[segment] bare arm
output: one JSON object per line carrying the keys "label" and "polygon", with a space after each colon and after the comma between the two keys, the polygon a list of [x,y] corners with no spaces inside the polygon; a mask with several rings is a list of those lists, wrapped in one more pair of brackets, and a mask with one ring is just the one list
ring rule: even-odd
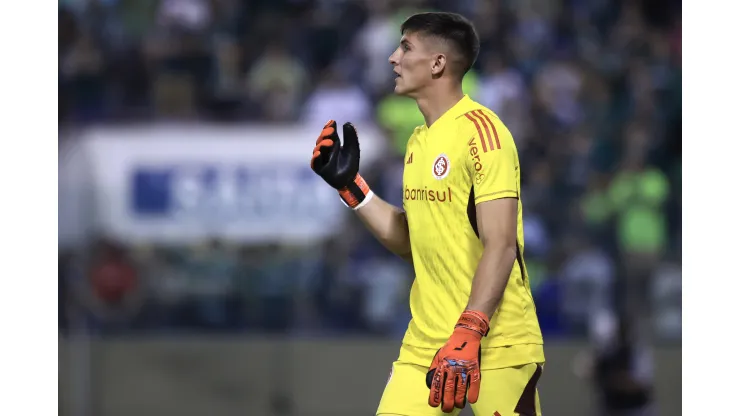
{"label": "bare arm", "polygon": [[394,206],[384,201],[375,194],[366,204],[356,210],[359,217],[369,231],[389,250],[407,261],[411,262],[411,250],[408,225],[405,212],[401,209]]}
{"label": "bare arm", "polygon": [[518,199],[514,198],[502,198],[480,203],[476,206],[477,222],[480,237],[484,249],[473,280],[468,305],[468,309],[480,311],[491,317],[499,306],[513,266],[516,260]]}

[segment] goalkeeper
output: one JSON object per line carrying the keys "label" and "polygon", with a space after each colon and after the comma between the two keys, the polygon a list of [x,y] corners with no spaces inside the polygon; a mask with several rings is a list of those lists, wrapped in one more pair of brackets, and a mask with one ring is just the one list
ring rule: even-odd
{"label": "goalkeeper", "polygon": [[476,60],[480,43],[472,25],[461,16],[449,13],[425,13],[412,16],[402,24],[400,45],[389,59],[396,76],[395,93],[415,99],[426,123],[415,129],[407,144],[403,182],[403,208],[393,207],[375,195],[359,173],[360,150],[356,131],[350,123],[344,124],[342,146],[334,120],[326,124],[318,139],[310,162],[313,170],[339,192],[341,199],[354,210],[373,235],[388,249],[412,263],[416,274],[409,299],[412,316],[376,414],[419,416],[459,413],[468,401],[477,416],[541,415],[536,386],[544,363],[543,343],[524,261],[522,213],[518,152],[510,132],[493,112],[463,94],[460,81]]}

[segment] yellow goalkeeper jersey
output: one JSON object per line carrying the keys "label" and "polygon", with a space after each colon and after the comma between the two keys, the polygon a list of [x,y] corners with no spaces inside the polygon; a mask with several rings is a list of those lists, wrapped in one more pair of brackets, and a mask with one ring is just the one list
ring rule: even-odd
{"label": "yellow goalkeeper jersey", "polygon": [[[410,295],[411,320],[403,340],[400,360],[428,366],[437,350],[447,341],[459,317],[467,304],[473,279],[483,248],[478,236],[475,215],[475,204],[500,198],[520,198],[519,158],[512,135],[495,114],[466,96],[429,127],[425,125],[416,128],[407,145],[403,178],[403,206],[407,215],[415,275]],[[517,224],[518,251],[503,298],[492,319],[489,334],[482,341],[481,369],[501,368],[534,362],[544,362],[543,342],[524,262],[522,207],[520,199]]]}

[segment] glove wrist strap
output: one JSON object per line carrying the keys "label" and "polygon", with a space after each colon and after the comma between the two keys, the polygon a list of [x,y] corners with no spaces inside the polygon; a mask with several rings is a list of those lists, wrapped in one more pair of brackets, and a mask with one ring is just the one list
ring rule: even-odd
{"label": "glove wrist strap", "polygon": [[489,319],[485,314],[474,310],[465,310],[462,314],[454,328],[462,328],[473,331],[479,334],[483,337],[487,336],[489,329]]}
{"label": "glove wrist strap", "polygon": [[354,210],[358,210],[359,209],[371,200],[374,194],[360,174],[358,173],[350,184],[345,187],[338,190],[338,192],[343,203]]}

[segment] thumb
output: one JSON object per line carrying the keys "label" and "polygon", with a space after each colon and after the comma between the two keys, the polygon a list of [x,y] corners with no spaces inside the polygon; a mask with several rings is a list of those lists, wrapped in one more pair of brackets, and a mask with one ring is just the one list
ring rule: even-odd
{"label": "thumb", "polygon": [[358,137],[356,129],[352,123],[348,122],[343,125],[343,142],[342,151],[343,155],[350,157],[352,160],[356,159],[359,161],[360,154],[360,150]]}

